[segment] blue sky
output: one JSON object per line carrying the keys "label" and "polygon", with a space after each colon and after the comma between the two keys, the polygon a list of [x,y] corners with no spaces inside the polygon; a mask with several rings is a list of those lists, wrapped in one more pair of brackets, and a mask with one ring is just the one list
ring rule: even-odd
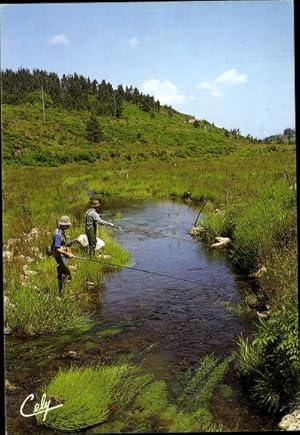
{"label": "blue sky", "polygon": [[213,122],[219,127],[240,128],[242,135],[250,134],[259,138],[282,132],[284,128],[295,127],[294,65],[294,31],[293,2],[288,0],[250,0],[246,1],[195,1],[161,2],[21,4],[1,6],[1,67],[16,70],[21,67],[43,69],[60,75],[77,73],[98,81],[105,79],[115,87],[120,84],[136,86],[143,93],[152,95],[162,103],[170,105],[181,112]]}

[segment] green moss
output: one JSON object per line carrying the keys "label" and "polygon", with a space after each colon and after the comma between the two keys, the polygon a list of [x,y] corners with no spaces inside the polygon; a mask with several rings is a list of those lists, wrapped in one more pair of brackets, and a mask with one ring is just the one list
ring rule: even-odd
{"label": "green moss", "polygon": [[168,404],[167,395],[167,390],[166,385],[164,381],[156,381],[147,386],[143,391],[137,398],[135,401],[135,406],[140,409],[142,409],[145,414],[159,414],[166,408]]}
{"label": "green moss", "polygon": [[211,432],[222,431],[222,426],[218,426],[212,423],[213,419],[211,414],[208,410],[203,408],[200,408],[195,411],[191,413],[179,412],[176,416],[173,423],[171,424],[170,429],[171,432]]}
{"label": "green moss", "polygon": [[113,326],[111,327],[98,332],[96,335],[102,337],[102,338],[106,338],[109,337],[114,336],[121,333],[122,332],[122,328],[115,326]]}
{"label": "green moss", "polygon": [[85,350],[90,350],[94,348],[95,348],[96,344],[95,342],[91,341],[86,341],[83,346]]}
{"label": "green moss", "polygon": [[232,397],[233,395],[233,391],[230,385],[227,385],[225,384],[220,386],[220,392],[223,398],[228,399]]}
{"label": "green moss", "polygon": [[107,422],[100,425],[98,425],[94,427],[89,430],[89,433],[102,433],[109,434],[122,432],[122,430],[124,426],[124,421],[110,421],[112,422]]}

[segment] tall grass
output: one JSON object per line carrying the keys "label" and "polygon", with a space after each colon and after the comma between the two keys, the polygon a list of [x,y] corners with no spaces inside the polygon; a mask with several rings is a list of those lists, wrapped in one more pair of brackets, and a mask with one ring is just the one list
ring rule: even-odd
{"label": "tall grass", "polygon": [[[4,244],[11,243],[7,249],[14,251],[14,262],[4,262],[4,274],[7,282],[6,293],[10,300],[11,304],[5,307],[6,324],[19,334],[26,334],[49,333],[70,328],[84,321],[80,313],[82,308],[86,307],[90,300],[90,296],[85,285],[86,280],[99,284],[103,279],[103,272],[109,267],[102,264],[70,260],[68,264],[76,269],[72,269],[73,281],[65,287],[65,297],[61,302],[56,299],[58,295],[57,291],[56,264],[53,258],[45,257],[45,249],[51,242],[52,234],[56,226],[57,219],[62,215],[69,214],[73,225],[66,235],[71,239],[76,238],[79,234],[84,232],[84,212],[88,199],[88,194],[79,185],[71,186],[64,182],[64,175],[58,171],[54,174],[48,174],[35,168],[28,168],[24,174],[23,169],[16,169],[11,172],[4,172],[4,220],[3,224]],[[118,264],[126,264],[130,261],[130,257],[115,241],[109,231],[103,230],[99,233],[106,243],[105,253],[112,256],[112,260]],[[25,264],[37,274],[28,276],[25,281],[23,268]],[[72,251],[78,255],[85,255],[75,243]],[[36,230],[36,234],[31,235],[32,229]]]}
{"label": "tall grass", "polygon": [[125,407],[151,379],[151,376],[142,374],[139,369],[133,366],[125,365],[119,365],[121,366],[80,368],[74,368],[67,370],[61,370],[50,383],[45,390],[47,397],[52,397],[59,403],[63,403],[63,406],[49,413],[44,422],[42,414],[37,416],[37,421],[49,427],[63,431],[71,432],[76,431],[90,427],[105,421],[118,409]]}
{"label": "tall grass", "polygon": [[165,381],[154,379],[152,375],[142,373],[136,366],[125,364],[114,366],[79,368],[73,368],[59,371],[49,384],[43,390],[51,400],[58,404],[64,405],[49,414],[44,422],[42,416],[38,416],[38,422],[52,428],[68,431],[90,428],[90,432],[103,433],[130,432],[155,432],[164,430],[164,432],[208,432],[221,431],[223,427],[214,423],[212,414],[209,410],[212,393],[220,381],[228,367],[231,357],[227,358],[221,362],[212,355],[208,355],[199,362],[199,366],[194,371],[190,370],[180,380],[180,384],[183,390],[184,400],[182,395],[178,400],[170,395],[170,389]]}
{"label": "tall grass", "polygon": [[14,285],[8,293],[8,297],[12,301],[7,307],[5,315],[6,321],[10,328],[17,333],[29,335],[53,333],[83,326],[89,322],[81,315],[80,305],[69,301],[69,297],[57,298],[57,290],[54,288],[45,288],[40,292],[28,286],[20,286]]}
{"label": "tall grass", "polygon": [[271,305],[271,317],[258,324],[253,342],[240,338],[238,343],[239,349],[236,367],[249,392],[253,401],[268,412],[275,414],[286,412],[295,405],[298,386],[298,352],[297,271],[296,267],[297,261],[296,238],[297,233],[296,208],[296,194],[282,178],[271,183],[267,178],[262,186],[257,186],[256,194],[242,198],[226,208],[223,214],[218,214],[210,210],[201,222],[206,240],[211,241],[216,235],[229,236],[232,240],[230,256],[235,267],[248,273],[258,271],[263,265],[267,271],[258,278],[260,295]]}
{"label": "tall grass", "polygon": [[298,313],[297,306],[292,305],[280,310],[274,310],[269,319],[262,321],[258,324],[257,333],[256,337],[250,343],[247,339],[239,338],[239,351],[237,354],[237,367],[241,377],[247,385],[252,399],[261,407],[272,413],[281,413],[293,407],[296,403],[296,396],[298,392],[298,372],[299,368],[298,341]]}

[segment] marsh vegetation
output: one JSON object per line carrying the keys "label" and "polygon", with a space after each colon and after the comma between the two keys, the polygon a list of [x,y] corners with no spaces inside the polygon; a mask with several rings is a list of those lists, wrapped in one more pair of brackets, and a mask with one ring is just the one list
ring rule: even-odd
{"label": "marsh vegetation", "polygon": [[[82,230],[82,214],[90,195],[108,199],[184,198],[187,203],[200,205],[205,201],[204,217],[197,223],[204,228],[203,242],[210,244],[216,235],[232,239],[229,256],[235,269],[246,274],[255,273],[264,266],[267,272],[255,280],[259,283],[254,293],[270,305],[270,317],[258,321],[253,338],[240,337],[234,366],[256,404],[276,416],[293,407],[296,401],[298,357],[297,349],[298,329],[296,259],[296,233],[295,144],[270,145],[227,136],[215,126],[209,125],[208,131],[184,122],[184,116],[175,112],[169,117],[167,108],[152,116],[129,103],[124,105],[123,117],[119,120],[98,116],[105,138],[101,143],[89,144],[85,138],[85,125],[90,112],[73,113],[49,107],[46,125],[40,118],[40,109],[33,105],[12,106],[4,104],[3,230],[5,250],[10,252],[4,260],[5,295],[8,299],[5,305],[5,324],[15,333],[23,336],[67,331],[75,327],[91,327],[88,310],[97,296],[86,289],[85,281],[103,282],[105,272],[115,270],[108,264],[74,263],[74,278],[61,301],[57,300],[54,260],[43,255],[58,218],[62,214],[70,215],[73,223],[69,236],[74,239]],[[102,430],[152,430],[158,427],[171,431],[216,430],[208,410],[207,401],[169,403],[165,383],[156,380],[149,384],[147,374],[138,374],[129,366],[123,369],[136,374],[137,386],[132,395],[123,394],[133,405],[122,424],[119,417],[127,405],[121,396],[117,405],[111,403],[109,395],[103,395],[103,418],[98,415],[85,423],[64,418],[52,427],[70,430],[103,422]],[[60,396],[62,390],[67,394],[66,382],[74,376],[97,377],[106,373],[120,373],[121,367],[95,368],[59,374],[49,386],[49,394]],[[130,254],[117,244],[111,231],[104,229],[99,233],[106,243],[105,251],[117,265],[130,265]],[[181,390],[183,396],[194,385],[193,394],[199,394],[198,375],[205,372],[203,364],[219,367],[216,361],[207,357],[189,385]],[[120,334],[119,328],[108,328],[102,338]],[[123,391],[116,376],[113,388]],[[95,390],[84,399],[93,401]],[[157,398],[160,409],[152,409]],[[106,421],[114,413],[114,421]],[[188,412],[183,406],[188,403]]]}

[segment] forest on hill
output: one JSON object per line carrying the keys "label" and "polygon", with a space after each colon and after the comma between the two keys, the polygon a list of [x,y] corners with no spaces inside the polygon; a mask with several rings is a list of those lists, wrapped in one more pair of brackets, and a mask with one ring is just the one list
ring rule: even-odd
{"label": "forest on hill", "polygon": [[72,75],[63,75],[61,79],[56,73],[49,73],[43,70],[35,69],[32,72],[28,69],[22,68],[17,71],[7,69],[2,72],[2,88],[3,92],[2,103],[13,104],[33,103],[37,101],[41,101],[41,89],[43,89],[45,106],[49,107],[51,106],[68,110],[88,110],[102,116],[112,116],[121,117],[122,113],[122,104],[124,101],[131,102],[139,106],[143,110],[147,112],[158,112],[160,109],[160,103],[151,96],[142,94],[136,87],[128,86],[124,89],[122,85],[118,85],[117,89],[113,89],[112,85],[104,80],[99,83],[95,80],[91,80],[75,73]]}
{"label": "forest on hill", "polygon": [[99,83],[77,74],[65,75],[60,79],[57,74],[39,70],[18,69],[18,71],[6,70],[2,72],[2,107],[3,119],[2,128],[3,150],[3,160],[5,164],[15,163],[28,166],[56,166],[67,163],[107,161],[112,159],[142,161],[153,159],[167,161],[175,159],[190,159],[202,157],[206,155],[227,155],[236,151],[248,155],[263,151],[272,152],[291,148],[292,141],[283,141],[280,146],[273,142],[265,146],[264,142],[249,135],[245,137],[241,135],[239,128],[230,130],[219,128],[203,119],[199,120],[193,116],[180,113],[170,106],[162,105],[151,96],[142,94],[136,87],[119,85],[115,90],[109,82],[103,80]]}

